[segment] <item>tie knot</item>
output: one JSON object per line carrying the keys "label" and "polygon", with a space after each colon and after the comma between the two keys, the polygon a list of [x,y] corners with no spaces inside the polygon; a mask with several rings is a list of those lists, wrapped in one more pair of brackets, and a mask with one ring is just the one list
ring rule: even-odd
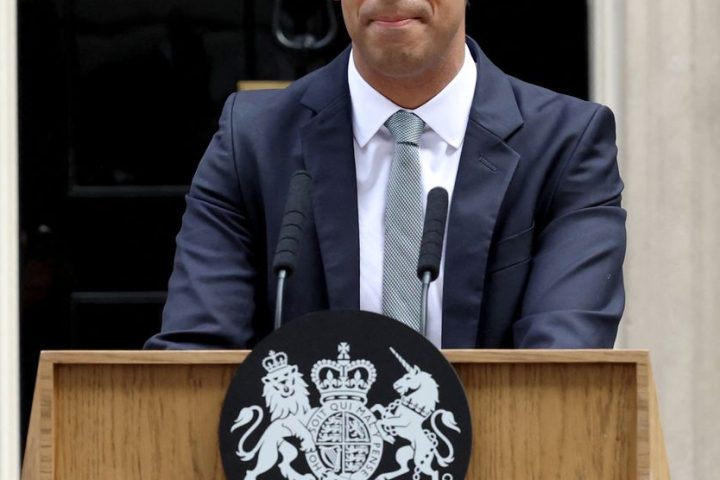
{"label": "tie knot", "polygon": [[419,117],[413,113],[403,110],[398,110],[384,123],[392,135],[396,143],[405,143],[417,145],[425,125],[424,121]]}

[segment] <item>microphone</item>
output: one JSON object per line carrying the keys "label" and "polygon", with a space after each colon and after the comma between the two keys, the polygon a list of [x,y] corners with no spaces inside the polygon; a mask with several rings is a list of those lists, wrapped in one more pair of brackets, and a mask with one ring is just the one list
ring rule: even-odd
{"label": "microphone", "polygon": [[436,280],[439,274],[448,208],[448,193],[443,187],[435,187],[428,194],[423,233],[417,269],[417,276],[422,282],[421,329],[422,333],[427,336],[427,307],[429,285],[432,281]]}
{"label": "microphone", "polygon": [[273,271],[278,277],[274,326],[275,330],[280,328],[282,320],[283,298],[285,279],[293,274],[305,221],[310,211],[312,179],[309,173],[303,170],[298,170],[292,175],[289,186],[287,199],[278,241],[273,261]]}

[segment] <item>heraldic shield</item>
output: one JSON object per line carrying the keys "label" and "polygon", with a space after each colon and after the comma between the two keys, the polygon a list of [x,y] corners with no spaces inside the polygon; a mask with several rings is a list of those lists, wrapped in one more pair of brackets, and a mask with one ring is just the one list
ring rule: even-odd
{"label": "heraldic shield", "polygon": [[454,369],[434,346],[417,332],[390,318],[367,312],[319,312],[291,321],[259,343],[238,369],[227,392],[219,425],[221,455],[227,478],[233,480],[367,480],[371,479],[458,480],[465,478],[470,456],[472,435],[469,409],[464,390]]}

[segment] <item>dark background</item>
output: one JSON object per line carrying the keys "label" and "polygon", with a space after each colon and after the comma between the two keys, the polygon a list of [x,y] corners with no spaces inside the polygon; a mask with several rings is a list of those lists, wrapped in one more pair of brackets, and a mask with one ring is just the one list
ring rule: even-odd
{"label": "dark background", "polygon": [[[274,0],[19,0],[21,260],[21,370],[24,439],[39,352],[44,349],[138,349],[158,328],[187,186],[216,125],[221,106],[240,80],[291,80],[328,62],[350,42],[342,27],[339,3],[322,0],[281,0],[279,24],[288,36],[308,32],[318,39],[331,27],[327,5],[341,26],[328,47],[304,53],[281,46],[272,30]],[[574,0],[506,0],[502,2],[474,0],[468,10],[468,31],[497,65],[516,77],[585,99],[588,94],[587,10],[585,2]]]}

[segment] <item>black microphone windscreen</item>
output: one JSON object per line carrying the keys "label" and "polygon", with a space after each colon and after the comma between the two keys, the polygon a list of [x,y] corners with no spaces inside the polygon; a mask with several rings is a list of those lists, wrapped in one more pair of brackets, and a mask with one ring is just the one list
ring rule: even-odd
{"label": "black microphone windscreen", "polygon": [[424,272],[430,272],[433,281],[438,277],[443,246],[448,207],[448,193],[443,187],[435,187],[428,194],[423,234],[417,270],[417,275],[422,280]]}
{"label": "black microphone windscreen", "polygon": [[286,270],[288,277],[293,273],[305,222],[310,211],[312,178],[308,172],[303,170],[298,170],[291,177],[283,220],[273,262],[273,270],[275,274],[282,270]]}

